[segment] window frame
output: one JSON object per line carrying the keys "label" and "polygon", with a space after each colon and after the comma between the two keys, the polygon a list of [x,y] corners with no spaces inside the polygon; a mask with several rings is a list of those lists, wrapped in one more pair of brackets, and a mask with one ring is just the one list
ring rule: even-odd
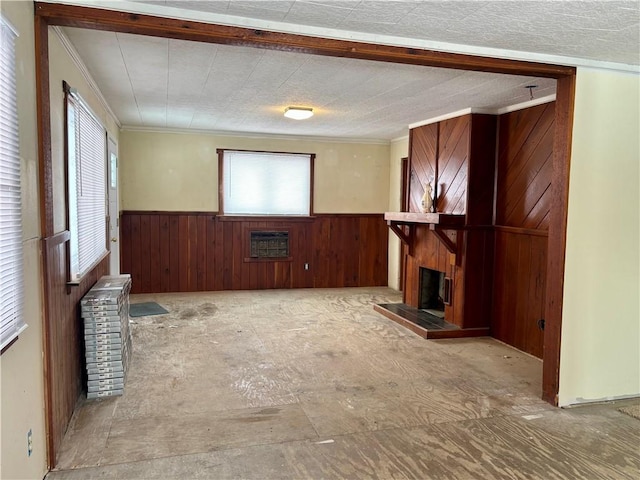
{"label": "window frame", "polygon": [[[235,217],[244,218],[253,218],[276,219],[280,218],[295,219],[300,219],[309,218],[314,216],[314,189],[315,181],[314,182],[315,161],[316,153],[292,152],[255,150],[240,149],[217,149],[218,159],[218,215],[229,218]],[[304,215],[297,215],[293,214],[289,215],[269,214],[234,214],[236,213],[226,214],[224,207],[224,156],[225,152],[237,152],[261,154],[288,155],[308,155],[310,172],[309,179],[309,213]]]}
{"label": "window frame", "polygon": [[[66,243],[67,247],[67,283],[69,287],[78,286],[87,275],[102,261],[109,255],[108,244],[108,183],[107,132],[104,124],[79,93],[63,80],[64,102],[64,137],[66,220],[67,229],[69,233],[69,239]],[[74,241],[78,258],[80,255],[80,248],[79,244],[80,230],[77,210],[74,219],[72,213],[72,207],[77,207],[77,199],[72,199],[72,195],[76,194],[78,178],[71,167],[79,161],[79,154],[74,153],[75,157],[72,163],[70,152],[71,135],[75,138],[76,133],[69,130],[69,113],[70,103],[74,103],[73,107],[76,111],[81,108],[85,110],[85,114],[92,118],[101,130],[101,145],[104,146],[101,160],[102,168],[101,178],[104,191],[104,196],[102,204],[103,212],[103,228],[104,243],[103,248],[82,270],[78,259],[78,273],[74,272],[75,262],[73,252]],[[76,118],[80,118],[75,112]]]}
{"label": "window frame", "polygon": [[[0,47],[0,61],[5,66],[0,68],[0,97],[4,100],[3,104],[9,108],[3,114],[4,119],[0,128],[0,150],[3,154],[0,158],[2,165],[2,175],[5,193],[0,204],[0,219],[5,219],[0,226],[8,229],[8,235],[0,235],[0,248],[6,264],[0,278],[0,331],[5,331],[0,337],[0,355],[6,351],[18,340],[20,335],[29,325],[25,322],[24,309],[25,290],[24,271],[24,250],[22,184],[22,163],[20,153],[20,133],[17,91],[16,39],[20,35],[7,18],[0,14],[0,34],[3,38]],[[3,291],[7,296],[2,297]]]}

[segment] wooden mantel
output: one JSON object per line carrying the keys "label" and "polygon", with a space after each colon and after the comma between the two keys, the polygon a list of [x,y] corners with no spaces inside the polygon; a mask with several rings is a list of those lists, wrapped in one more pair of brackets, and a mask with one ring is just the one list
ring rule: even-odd
{"label": "wooden mantel", "polygon": [[431,224],[454,229],[457,227],[463,227],[465,224],[465,215],[460,214],[442,213],[426,213],[404,212],[385,212],[384,217],[388,224],[404,225],[419,224]]}
{"label": "wooden mantel", "polygon": [[[453,255],[457,255],[457,245],[441,230],[448,229],[463,229],[465,226],[465,215],[445,213],[426,213],[404,212],[386,212],[384,216],[391,231],[399,237],[401,241],[411,248],[411,227],[417,224],[428,225],[430,229]],[[410,226],[410,231],[408,235],[399,225]]]}

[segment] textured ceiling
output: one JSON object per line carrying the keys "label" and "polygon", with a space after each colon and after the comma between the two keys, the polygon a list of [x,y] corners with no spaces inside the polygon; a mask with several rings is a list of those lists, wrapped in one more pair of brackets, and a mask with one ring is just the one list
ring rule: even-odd
{"label": "textured ceiling", "polygon": [[453,1],[431,0],[377,0],[263,0],[251,1],[229,0],[195,1],[185,0],[132,0],[129,4],[149,4],[166,9],[167,16],[176,15],[178,9],[289,24],[311,26],[421,40],[560,56],[636,65],[640,65],[640,1],[548,0]]}
{"label": "textured ceiling", "polygon": [[[388,140],[406,134],[409,124],[470,107],[495,109],[529,101],[529,92],[524,85],[537,84],[536,98],[555,93],[555,80],[441,69],[230,46],[72,28],[65,28],[64,32],[77,51],[119,120],[125,126],[176,128],[237,132]],[[312,106],[316,114],[306,122],[283,118],[284,108],[289,105]],[[259,2],[273,5],[281,2]]]}
{"label": "textured ceiling", "polygon": [[[123,126],[182,128],[222,131],[353,138],[390,139],[406,133],[409,124],[471,107],[496,109],[529,100],[525,85],[537,84],[536,98],[556,92],[553,80],[467,72],[308,55],[66,28],[66,33]],[[116,2],[68,0],[72,3],[88,4],[174,17],[187,18],[305,33],[304,27],[347,39],[350,35],[367,34],[397,42],[421,41],[513,52],[555,56],[570,65],[576,59],[632,65],[640,65],[640,1],[468,1],[270,0],[154,1],[136,0]],[[281,114],[288,105],[311,106],[317,113],[312,119],[301,122],[285,119]]]}

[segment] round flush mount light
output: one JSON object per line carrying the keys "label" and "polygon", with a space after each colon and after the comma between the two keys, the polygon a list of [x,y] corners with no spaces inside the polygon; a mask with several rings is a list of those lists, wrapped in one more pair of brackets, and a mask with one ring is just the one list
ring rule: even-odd
{"label": "round flush mount light", "polygon": [[291,119],[302,120],[310,118],[313,114],[313,109],[305,107],[294,107],[290,106],[285,109],[284,116]]}

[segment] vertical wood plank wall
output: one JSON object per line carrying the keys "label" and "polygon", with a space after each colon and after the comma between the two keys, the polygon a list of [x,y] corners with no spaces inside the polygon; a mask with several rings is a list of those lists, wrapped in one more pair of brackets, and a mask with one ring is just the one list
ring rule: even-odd
{"label": "vertical wood plank wall", "polygon": [[[49,319],[48,335],[45,340],[51,358],[55,358],[56,362],[50,362],[46,365],[49,370],[48,400],[51,410],[49,430],[55,453],[59,452],[59,448],[79,397],[83,390],[84,353],[83,328],[79,310],[79,301],[102,275],[108,274],[109,264],[108,255],[82,278],[80,285],[72,287],[68,294],[67,289],[67,250],[65,241],[69,233],[65,231],[44,240],[44,259],[47,269],[47,284],[48,294],[45,301]],[[50,463],[55,464],[57,459],[52,459]]]}
{"label": "vertical wood plank wall", "polygon": [[[273,220],[261,218],[220,217],[213,213],[183,212],[125,212],[121,216],[121,271],[132,275],[132,293],[182,292],[250,289],[377,286],[387,286],[388,229],[381,214],[322,214],[306,219]],[[248,258],[250,230],[289,230],[290,259],[279,261],[256,261]],[[304,270],[307,262],[310,269]]]}
{"label": "vertical wood plank wall", "polygon": [[495,226],[496,231],[492,331],[495,337],[522,350],[541,358],[543,351],[543,332],[538,328],[537,321],[544,317],[547,253],[547,238],[550,204],[555,102],[505,114],[499,117],[499,130],[496,193]]}

